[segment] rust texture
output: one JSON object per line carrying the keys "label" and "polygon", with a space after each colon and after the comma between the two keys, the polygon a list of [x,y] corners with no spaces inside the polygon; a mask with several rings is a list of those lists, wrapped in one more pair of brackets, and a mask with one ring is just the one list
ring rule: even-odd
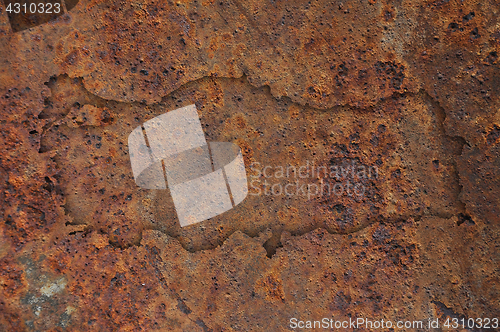
{"label": "rust texture", "polygon": [[[416,1],[131,1],[65,0],[65,14],[28,24],[9,19],[4,2],[0,3],[0,317],[0,331],[150,331],[288,331],[290,318],[303,319],[363,317],[375,320],[413,320],[500,317],[500,60],[500,6],[497,1],[422,0]],[[208,141],[235,142],[242,150],[249,182],[249,196],[234,209],[198,224],[181,228],[168,190],[143,190],[134,183],[126,139],[133,129],[161,113],[195,103]],[[363,187],[363,193],[300,192],[293,187],[291,196],[282,192],[288,183],[311,188],[346,186],[349,181]],[[366,170],[370,175],[347,172],[338,178],[319,167]],[[288,176],[278,172],[287,166],[296,168]]]}

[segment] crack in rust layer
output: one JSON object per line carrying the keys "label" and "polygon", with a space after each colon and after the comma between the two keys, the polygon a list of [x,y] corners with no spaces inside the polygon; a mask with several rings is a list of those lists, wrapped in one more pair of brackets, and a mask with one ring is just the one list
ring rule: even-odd
{"label": "crack in rust layer", "polygon": [[[245,79],[203,79],[187,84],[155,105],[107,101],[86,91],[80,79],[59,76],[48,83],[52,93],[39,117],[47,121],[40,142],[40,152],[54,151],[60,178],[59,186],[65,194],[65,210],[72,220],[67,224],[87,226],[81,232],[88,232],[94,229],[109,235],[110,243],[122,247],[139,245],[143,229],[158,230],[179,240],[185,249],[192,251],[212,249],[220,245],[237,229],[254,238],[269,228],[273,234],[264,244],[269,256],[274,255],[284,230],[297,237],[321,227],[333,234],[349,234],[360,230],[375,222],[393,223],[403,219],[436,216],[446,218],[460,214],[466,216],[464,205],[458,199],[460,190],[456,169],[455,157],[460,154],[463,144],[461,139],[447,137],[443,127],[445,112],[425,92],[402,94],[367,109],[350,109],[342,107],[326,111],[296,104],[286,98],[275,99],[266,87],[254,88]],[[250,193],[246,200],[235,209],[197,225],[180,229],[168,190],[148,191],[136,187],[131,178],[126,142],[129,131],[152,117],[191,103],[196,103],[208,140],[235,141],[242,148],[249,177]],[[295,194],[284,195],[286,185],[296,186]],[[370,122],[360,116],[368,113],[374,115]],[[351,189],[355,185],[361,190],[355,192]]]}
{"label": "crack in rust layer", "polygon": [[153,268],[158,279],[161,283],[164,289],[168,290],[173,298],[177,299],[177,308],[184,314],[185,314],[190,321],[195,324],[202,328],[204,332],[211,331],[206,325],[201,318],[194,320],[191,317],[192,310],[187,306],[185,302],[182,298],[176,291],[176,290],[169,286],[158,265],[164,265],[162,258],[157,248],[155,247],[146,246],[146,250],[149,256],[148,262]]}

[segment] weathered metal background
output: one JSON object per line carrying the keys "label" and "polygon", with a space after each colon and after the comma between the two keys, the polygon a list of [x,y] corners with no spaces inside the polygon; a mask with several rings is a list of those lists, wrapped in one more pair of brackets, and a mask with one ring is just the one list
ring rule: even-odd
{"label": "weathered metal background", "polygon": [[[72,10],[50,22],[13,33],[3,2],[0,6],[0,217],[0,331],[48,330],[289,331],[289,318],[311,319],[359,317],[390,320],[440,318],[500,317],[500,191],[500,6],[497,1],[239,1],[79,1]],[[361,181],[367,192],[361,197],[345,195],[290,196],[282,195],[251,195],[233,210],[194,226],[180,228],[168,191],[142,190],[133,182],[126,137],[136,126],[166,111],[195,103],[208,140],[236,142],[243,150],[253,194],[270,189],[251,163],[267,166],[338,165],[377,166],[379,176]],[[308,175],[305,183],[336,183],[331,177]],[[291,180],[274,176],[267,181],[284,186]]]}

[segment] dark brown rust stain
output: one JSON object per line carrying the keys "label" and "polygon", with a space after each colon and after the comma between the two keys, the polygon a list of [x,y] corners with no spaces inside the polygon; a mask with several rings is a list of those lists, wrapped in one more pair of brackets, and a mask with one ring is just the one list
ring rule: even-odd
{"label": "dark brown rust stain", "polygon": [[7,11],[12,31],[17,32],[43,24],[56,19],[65,13],[64,3],[60,0],[50,0],[52,1],[44,0],[36,1],[21,0],[17,1],[7,0],[3,1],[6,11],[8,7],[11,11]]}

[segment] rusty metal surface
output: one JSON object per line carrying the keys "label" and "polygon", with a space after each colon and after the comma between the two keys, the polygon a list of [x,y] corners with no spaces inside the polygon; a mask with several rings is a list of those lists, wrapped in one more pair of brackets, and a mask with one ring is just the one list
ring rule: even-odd
{"label": "rusty metal surface", "polygon": [[[289,318],[356,317],[383,319],[474,318],[499,316],[500,129],[499,6],[495,1],[317,1],[174,1],[79,1],[71,11],[47,23],[13,33],[4,4],[0,3],[0,143],[0,331],[40,331],[44,330],[274,331],[289,330]],[[250,181],[250,195],[236,208],[202,223],[181,229],[168,191],[138,189],[130,168],[127,141],[130,131],[153,117],[189,104],[196,104],[207,140],[233,142],[241,147]],[[357,182],[365,189],[362,195],[335,194],[299,195],[272,194],[273,189],[296,183],[320,186]],[[377,170],[376,176],[360,177],[350,172],[341,179],[308,168],[301,178],[275,173],[288,165],[359,167]]]}

